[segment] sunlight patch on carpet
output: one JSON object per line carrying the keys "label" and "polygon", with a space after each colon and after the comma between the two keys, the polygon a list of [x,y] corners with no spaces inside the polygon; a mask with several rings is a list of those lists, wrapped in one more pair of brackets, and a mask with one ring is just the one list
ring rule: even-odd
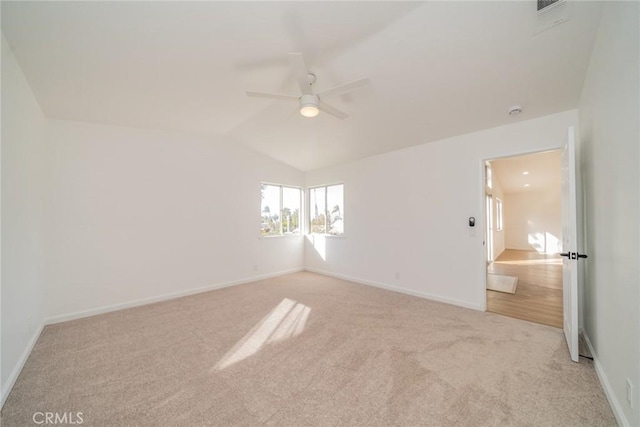
{"label": "sunlight patch on carpet", "polygon": [[290,299],[285,298],[229,351],[223,357],[213,368],[217,370],[222,370],[251,356],[257,353],[267,345],[288,339],[297,336],[304,330],[311,308],[307,306]]}

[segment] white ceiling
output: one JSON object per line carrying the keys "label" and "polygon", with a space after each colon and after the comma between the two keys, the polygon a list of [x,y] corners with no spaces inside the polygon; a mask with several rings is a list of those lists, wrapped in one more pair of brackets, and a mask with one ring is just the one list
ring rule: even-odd
{"label": "white ceiling", "polygon": [[537,191],[559,192],[561,179],[561,160],[562,152],[558,150],[500,159],[491,161],[492,172],[492,176],[498,180],[504,194]]}
{"label": "white ceiling", "polygon": [[[2,1],[2,29],[47,116],[54,118],[184,131],[210,135],[224,135],[301,170],[309,170],[465,133],[576,108],[602,7],[596,2],[567,3],[558,11],[569,21],[542,32],[533,0],[500,2],[10,2]],[[318,76],[318,90],[363,77],[371,78],[371,87],[325,101],[351,114],[343,122],[325,114],[311,120],[298,115],[295,103],[246,97],[245,90],[298,94],[287,61],[287,52],[303,52],[309,68]],[[507,108],[514,104],[522,104],[525,112],[516,118],[506,115]]]}

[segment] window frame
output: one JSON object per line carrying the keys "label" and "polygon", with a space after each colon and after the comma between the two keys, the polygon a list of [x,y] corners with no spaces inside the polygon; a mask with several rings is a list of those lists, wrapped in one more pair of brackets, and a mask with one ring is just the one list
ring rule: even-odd
{"label": "window frame", "polygon": [[[278,212],[279,218],[279,232],[276,234],[262,234],[262,228],[260,228],[259,235],[260,238],[271,238],[295,236],[300,236],[304,233],[300,226],[303,225],[304,217],[303,207],[304,205],[304,193],[303,188],[293,185],[289,185],[270,182],[261,181],[261,190],[263,186],[278,187],[279,195],[279,208]],[[284,192],[284,188],[298,190],[299,195],[298,218],[298,232],[283,233],[283,222],[284,200],[283,194]],[[262,223],[262,197],[261,200],[261,207],[260,211],[261,217],[261,225]]]}
{"label": "window frame", "polygon": [[500,198],[496,197],[496,210],[495,214],[496,220],[496,231],[503,231],[504,222],[503,217],[503,211],[504,207],[503,200]]}
{"label": "window frame", "polygon": [[[314,234],[334,238],[344,238],[345,234],[344,229],[344,199],[345,201],[344,192],[345,184],[342,182],[311,186],[307,188],[307,197],[309,205],[308,208],[309,215],[307,223],[308,230],[308,234]],[[342,186],[342,210],[340,213],[341,219],[343,222],[343,232],[340,234],[332,234],[327,232],[328,197],[328,187]],[[313,210],[310,205],[311,201],[311,191],[315,189],[321,189],[324,188],[324,214],[325,218],[324,225],[324,232],[322,233],[312,231],[312,219],[311,215]]]}

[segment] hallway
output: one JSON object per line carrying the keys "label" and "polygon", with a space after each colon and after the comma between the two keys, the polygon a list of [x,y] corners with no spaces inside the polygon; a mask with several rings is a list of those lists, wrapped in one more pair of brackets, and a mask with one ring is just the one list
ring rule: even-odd
{"label": "hallway", "polygon": [[518,277],[516,293],[512,294],[487,290],[487,311],[555,327],[562,328],[563,317],[562,288],[562,259],[558,254],[553,255],[543,254],[533,251],[513,250],[507,249],[492,263],[487,268],[487,273],[492,273]]}

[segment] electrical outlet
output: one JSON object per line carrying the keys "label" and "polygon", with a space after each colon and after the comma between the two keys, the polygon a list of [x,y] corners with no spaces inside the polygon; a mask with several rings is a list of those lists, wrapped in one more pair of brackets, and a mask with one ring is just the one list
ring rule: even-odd
{"label": "electrical outlet", "polygon": [[395,275],[395,279],[398,280],[400,279],[400,272],[396,272]]}
{"label": "electrical outlet", "polygon": [[627,377],[626,382],[626,395],[628,403],[631,408],[633,408],[633,385],[630,380]]}
{"label": "electrical outlet", "polygon": [[256,272],[258,271],[258,267],[257,265],[253,265],[253,271]]}

